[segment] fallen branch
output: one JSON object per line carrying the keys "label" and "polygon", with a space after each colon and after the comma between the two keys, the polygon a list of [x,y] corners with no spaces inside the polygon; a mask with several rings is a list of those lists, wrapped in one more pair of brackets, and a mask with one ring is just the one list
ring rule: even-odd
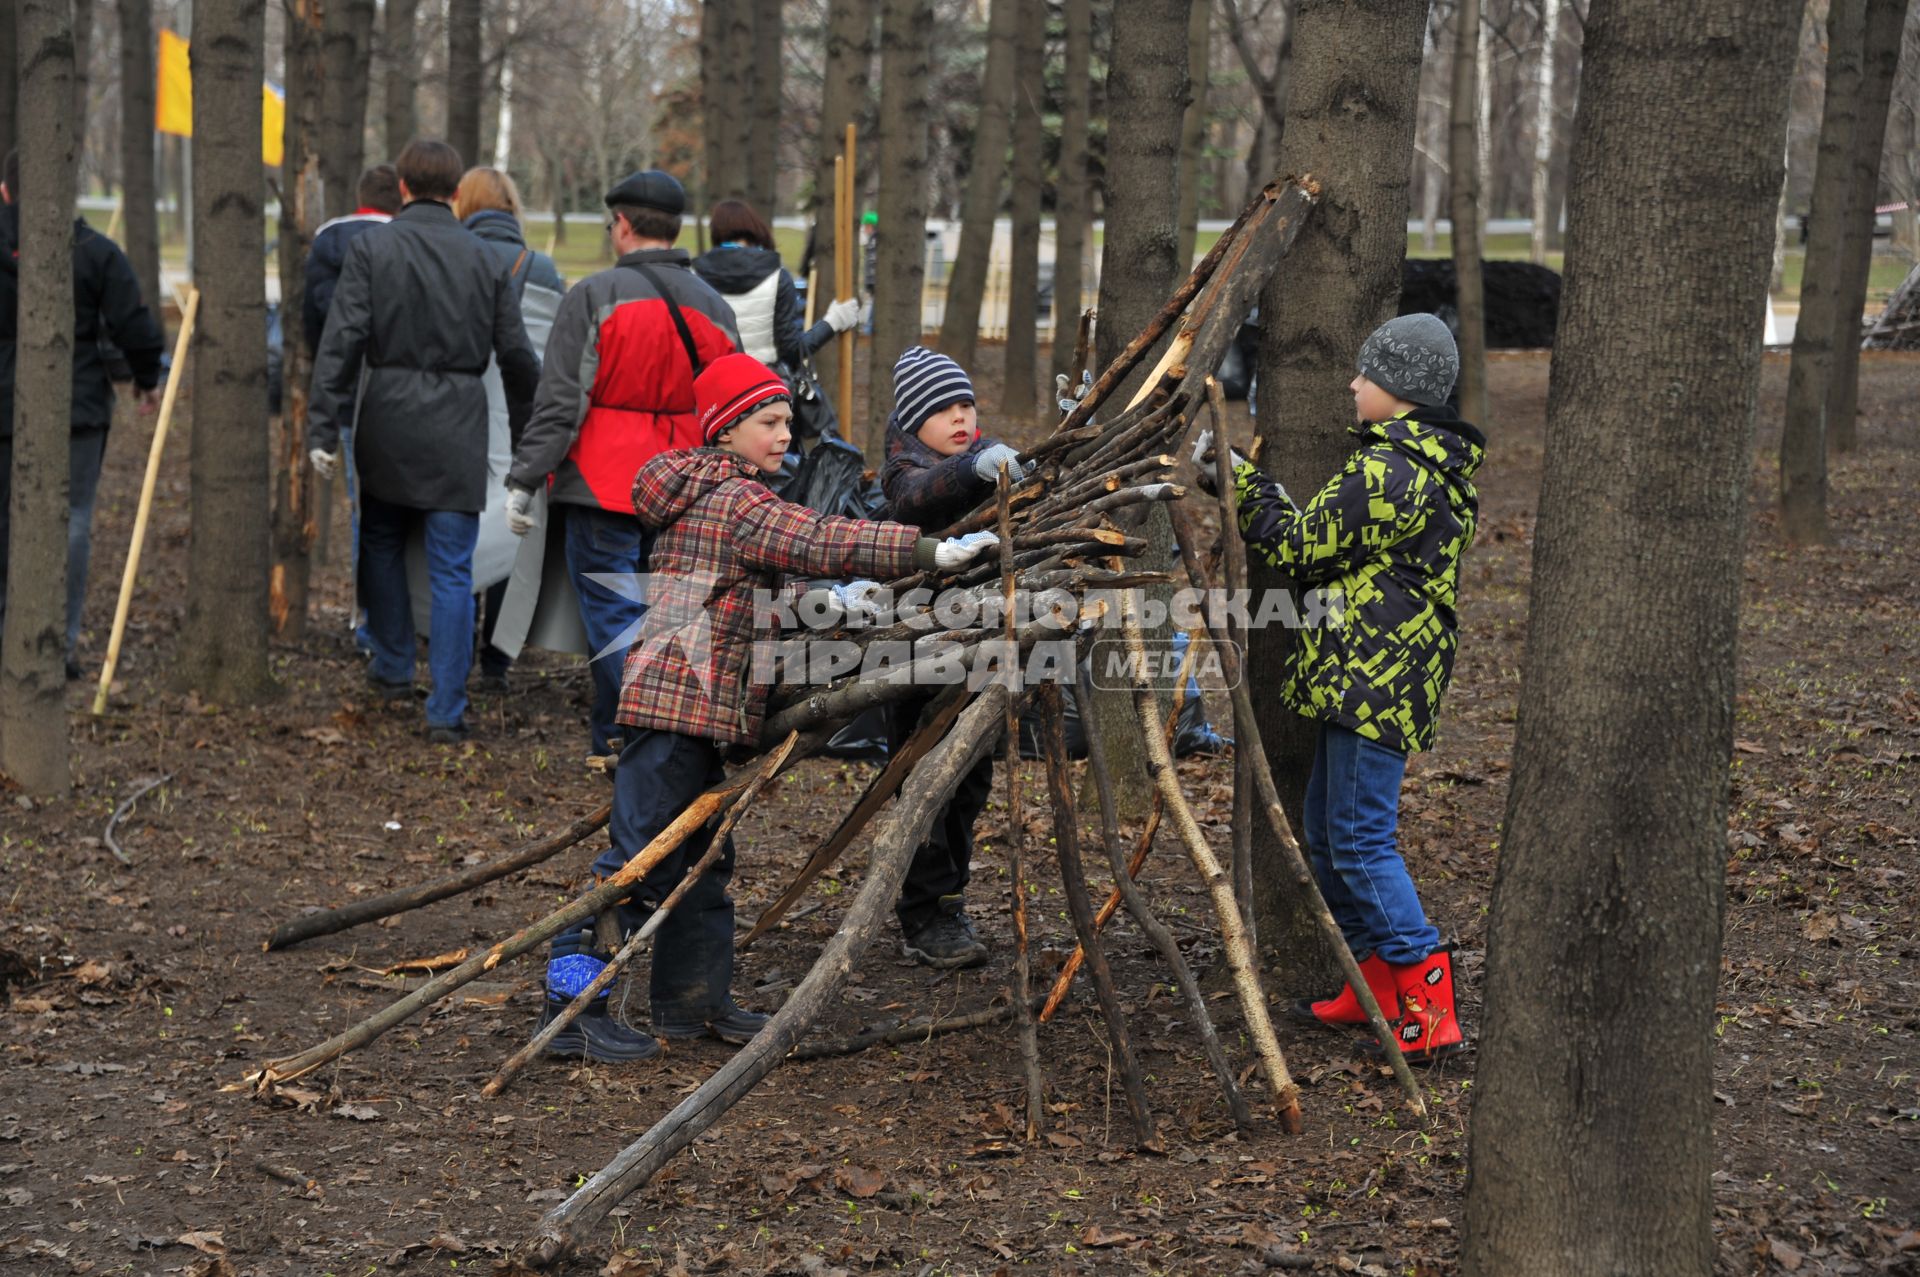
{"label": "fallen branch", "polygon": [[926,1041],[937,1036],[1000,1024],[1012,1018],[1015,1009],[1009,1002],[980,1011],[937,1019],[918,1018],[891,1029],[869,1031],[842,1038],[803,1042],[793,1048],[787,1058],[795,1062],[851,1055],[882,1045],[902,1045]]}
{"label": "fallen branch", "polygon": [[[1045,1129],[1045,1082],[1038,1054],[1037,1027],[1031,1004],[1031,976],[1025,874],[1022,854],[1023,826],[1019,792],[1019,741],[1018,710],[1012,697],[1007,698],[1005,723],[1008,826],[1008,857],[1016,947],[1014,993],[1020,1050],[1027,1091],[1026,1140],[1039,1140]],[[1006,638],[1011,642],[1014,636],[1016,578],[1013,562],[1009,473],[1003,464],[998,475],[997,515]]]}
{"label": "fallen branch", "polygon": [[121,864],[131,867],[133,862],[114,836],[115,828],[142,796],[172,779],[174,774],[168,773],[137,785],[117,806],[103,831],[103,841],[113,855]]}

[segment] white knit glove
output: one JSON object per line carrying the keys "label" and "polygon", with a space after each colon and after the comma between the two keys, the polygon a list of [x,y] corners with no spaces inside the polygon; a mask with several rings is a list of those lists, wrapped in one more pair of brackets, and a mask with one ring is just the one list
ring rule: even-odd
{"label": "white knit glove", "polygon": [[1010,483],[1018,484],[1025,476],[1025,469],[1018,461],[1018,451],[1007,444],[996,443],[982,449],[975,457],[973,468],[977,477],[990,482],[996,480],[1000,466],[1004,462],[1007,468]]}
{"label": "white knit glove", "polygon": [[1070,390],[1071,382],[1066,374],[1055,374],[1055,387],[1058,406],[1063,416],[1071,414],[1090,391],[1093,383],[1093,375],[1091,370],[1084,370],[1079,386]]}
{"label": "white knit glove", "polygon": [[[1210,473],[1212,469],[1213,436],[1211,429],[1204,429],[1197,435],[1189,459],[1204,472]],[[1229,471],[1235,470],[1241,465],[1246,463],[1247,458],[1229,446]]]}
{"label": "white knit glove", "polygon": [[951,571],[967,565],[983,554],[999,545],[999,537],[994,532],[982,531],[942,540],[936,548],[934,556],[936,567],[942,571]]}
{"label": "white knit glove", "polygon": [[860,579],[830,587],[833,596],[839,603],[847,620],[856,625],[868,625],[880,620],[884,613],[879,596],[884,588],[872,580]]}
{"label": "white knit glove", "polygon": [[337,451],[331,452],[315,447],[308,452],[309,465],[320,478],[330,481],[339,473],[340,457]]}
{"label": "white knit glove", "polygon": [[538,524],[531,511],[533,491],[511,486],[505,508],[505,518],[508,529],[516,536],[524,536]]}
{"label": "white knit glove", "polygon": [[827,307],[824,318],[835,334],[847,332],[859,322],[860,304],[857,300],[849,298],[835,301]]}

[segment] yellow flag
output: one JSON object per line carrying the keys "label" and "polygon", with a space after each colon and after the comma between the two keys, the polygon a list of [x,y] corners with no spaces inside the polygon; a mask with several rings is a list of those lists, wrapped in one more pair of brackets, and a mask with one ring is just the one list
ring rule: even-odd
{"label": "yellow flag", "polygon": [[[189,49],[189,42],[170,30],[162,29],[158,36],[155,126],[157,132],[186,137],[193,136],[192,88]],[[284,110],[283,95],[270,84],[262,82],[262,161],[266,166],[279,167],[283,158]]]}

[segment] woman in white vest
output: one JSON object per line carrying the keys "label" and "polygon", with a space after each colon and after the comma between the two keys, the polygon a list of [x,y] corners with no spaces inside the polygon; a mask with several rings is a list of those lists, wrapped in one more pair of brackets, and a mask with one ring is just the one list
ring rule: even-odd
{"label": "woman in white vest", "polygon": [[852,328],[859,318],[859,303],[853,299],[837,300],[827,307],[824,317],[808,329],[792,275],[782,265],[768,222],[750,205],[737,199],[718,202],[710,214],[710,236],[714,247],[694,260],[693,269],[709,285],[724,296],[734,311],[743,352],[769,366],[784,365],[783,372],[798,369],[835,335]]}

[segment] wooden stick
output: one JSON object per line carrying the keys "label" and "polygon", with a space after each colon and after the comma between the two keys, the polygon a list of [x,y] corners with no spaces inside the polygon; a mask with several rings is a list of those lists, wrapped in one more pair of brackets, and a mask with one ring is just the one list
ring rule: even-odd
{"label": "wooden stick", "polygon": [[1089,967],[1139,1147],[1154,1152],[1166,1152],[1165,1143],[1157,1131],[1109,964],[1093,922],[1093,911],[1078,842],[1078,824],[1069,772],[1070,763],[1064,725],[1063,700],[1059,684],[1048,682],[1040,692],[1046,727],[1044,755],[1053,810],[1056,850],[1070,917]]}
{"label": "wooden stick", "polygon": [[[1246,720],[1241,707],[1245,698],[1234,698],[1235,778],[1232,825],[1232,875],[1250,942],[1258,950],[1257,918],[1254,903],[1253,850],[1254,752],[1240,743],[1258,738],[1257,726]],[[1221,519],[1221,571],[1230,598],[1248,586],[1249,574],[1245,545],[1237,525],[1237,508],[1230,463],[1231,448],[1223,389],[1214,376],[1206,377],[1207,399],[1215,435],[1215,483]],[[1245,632],[1237,632],[1237,623],[1229,615],[1216,638],[1216,648],[1223,649],[1223,659],[1238,662],[1246,641]],[[1194,588],[1204,591],[1206,575],[1203,570]]]}
{"label": "wooden stick", "polygon": [[104,713],[113,676],[119,658],[140,563],[161,460],[185,369],[185,361],[195,324],[200,296],[198,288],[190,288],[187,294],[168,378],[149,451],[149,455],[107,650],[91,712],[95,717]]}
{"label": "wooden stick", "polygon": [[103,833],[103,841],[115,858],[122,864],[130,867],[133,863],[114,836],[115,828],[144,794],[171,780],[174,774],[170,772],[144,782],[135,787],[115,808]]}
{"label": "wooden stick", "polygon": [[841,987],[854,964],[888,920],[914,853],[960,780],[990,748],[1000,731],[1004,704],[1012,699],[1003,685],[987,685],[948,734],[910,776],[898,800],[878,821],[866,875],[839,928],[805,978],[757,1036],[671,1111],[542,1219],[533,1236],[516,1247],[510,1259],[528,1269],[549,1270],[566,1258],[615,1206],[650,1180],[675,1153],[689,1145],[778,1066]]}
{"label": "wooden stick", "polygon": [[498,860],[472,866],[443,878],[334,908],[305,914],[282,923],[262,945],[264,951],[278,950],[319,936],[328,935],[442,900],[548,860],[608,825],[611,804],[605,804],[560,832],[522,845]]}
{"label": "wooden stick", "polygon": [[[858,252],[856,197],[858,188],[857,149],[857,126],[851,122],[846,125],[843,156],[837,160],[836,172],[839,176],[839,199],[837,203],[835,265],[840,284],[836,300],[849,297],[857,299],[854,253]],[[849,439],[857,436],[852,427],[854,408],[854,363],[859,329],[857,324],[836,343],[839,363],[840,418],[843,432]]]}
{"label": "wooden stick", "polygon": [[987,1027],[1007,1021],[1013,1016],[1013,1005],[1009,1002],[985,1010],[937,1019],[918,1018],[888,1030],[872,1030],[842,1038],[802,1042],[789,1052],[787,1059],[795,1062],[857,1054],[878,1045],[903,1045],[924,1042],[934,1037],[975,1028]]}
{"label": "wooden stick", "polygon": [[1156,729],[1159,715],[1153,690],[1145,675],[1145,650],[1133,591],[1121,595],[1121,619],[1126,642],[1133,659],[1133,695],[1139,729],[1146,748],[1148,771],[1164,795],[1168,813],[1210,895],[1246,1027],[1265,1068],[1283,1128],[1291,1135],[1301,1128],[1299,1094],[1273,1030],[1251,948],[1247,942],[1230,879],[1210,849],[1179,786],[1170,751]]}
{"label": "wooden stick", "polygon": [[[1025,876],[1022,853],[1024,835],[1018,781],[1020,740],[1016,700],[1009,696],[1006,711],[1006,759],[1008,826],[1008,857],[1016,947],[1014,993],[1027,1098],[1026,1140],[1037,1141],[1045,1131],[1045,1082],[1038,1055],[1037,1027],[1031,1004],[1031,974]],[[1010,499],[1012,481],[1004,462],[998,472],[996,500],[1006,639],[1010,645],[1014,642],[1015,577]]]}
{"label": "wooden stick", "polygon": [[797,738],[792,735],[772,754],[711,835],[701,858],[689,868],[639,929],[619,949],[617,953],[579,994],[503,1065],[482,1088],[482,1096],[495,1098],[534,1056],[571,1023],[612,983],[640,950],[647,945],[684,897],[718,860],[733,829],[770,781]]}
{"label": "wooden stick", "polygon": [[[1215,1030],[1200,987],[1173,934],[1153,912],[1143,892],[1134,882],[1139,865],[1129,865],[1122,860],[1117,811],[1112,779],[1099,733],[1088,733],[1088,765],[1094,776],[1101,813],[1103,842],[1112,876],[1131,916],[1173,972],[1174,978],[1237,1128],[1245,1132],[1253,1128],[1253,1118],[1231,1064]],[[1090,700],[1094,690],[1084,665],[1077,672],[1082,700]],[[1157,790],[1154,817],[1160,810]]]}

